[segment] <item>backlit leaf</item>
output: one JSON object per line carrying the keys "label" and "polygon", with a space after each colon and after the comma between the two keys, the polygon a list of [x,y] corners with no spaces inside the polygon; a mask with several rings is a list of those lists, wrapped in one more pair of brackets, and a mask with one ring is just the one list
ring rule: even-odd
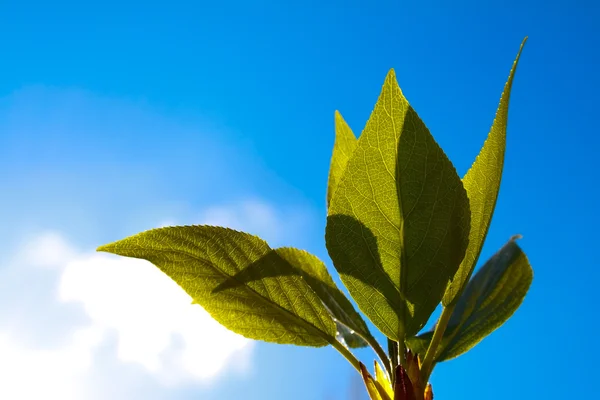
{"label": "backlit leaf", "polygon": [[468,241],[470,215],[467,196],[455,169],[403,95],[391,70],[387,77],[379,98],[331,200],[326,230],[326,242],[329,253],[343,281],[360,308],[385,335],[394,340],[400,340],[419,331],[440,301],[449,281],[454,275],[465,253]]}
{"label": "backlit leaf", "polygon": [[304,279],[322,301],[338,325],[338,330],[342,335],[347,345],[352,348],[364,347],[368,344],[361,337],[375,340],[372,336],[365,322],[345,295],[339,289],[333,280],[324,263],[315,256],[305,251],[292,248],[278,248],[276,250],[279,255],[300,271]]}
{"label": "backlit leaf", "polygon": [[471,226],[467,251],[459,269],[448,287],[443,299],[444,307],[454,301],[470,277],[477,262],[486,237],[495,207],[500,186],[503,168],[506,143],[506,136],[509,102],[514,76],[523,47],[527,38],[525,38],[510,71],[492,126],[484,145],[472,166],[462,180],[469,199],[471,212]]}
{"label": "backlit leaf", "polygon": [[[98,248],[98,250],[129,257],[145,259],[153,263],[183,288],[192,298],[194,302],[200,305],[225,327],[248,338],[283,344],[290,344],[323,347],[335,340],[335,324],[322,302],[298,273],[285,273],[294,269],[289,262],[268,246],[266,242],[255,236],[225,228],[209,226],[180,226],[150,230]],[[246,269],[257,273],[260,278],[216,292],[216,288]]]}
{"label": "backlit leaf", "polygon": [[348,160],[356,148],[357,140],[351,129],[338,111],[335,111],[335,139],[329,174],[327,194],[327,207],[329,207],[331,199],[345,170]]}
{"label": "backlit leaf", "polygon": [[[511,317],[521,304],[531,284],[533,277],[533,271],[525,254],[515,242],[513,238],[488,260],[474,276],[459,299],[448,325],[435,359],[438,362],[457,357],[469,350]],[[409,347],[414,351],[423,354],[429,344],[433,332],[429,332],[408,340]]]}
{"label": "backlit leaf", "polygon": [[336,323],[336,327],[338,335],[338,339],[349,348],[362,348],[368,346],[368,343],[360,336],[356,332],[352,330],[342,323],[334,319]]}
{"label": "backlit leaf", "polygon": [[287,262],[290,268],[268,269],[260,268],[260,264],[249,266],[222,283],[214,289],[214,293],[244,285],[257,280],[285,275],[294,275],[302,278],[321,300],[336,323],[337,330],[349,347],[363,347],[367,345],[361,337],[373,339],[363,319],[356,311],[345,295],[337,288],[326,267],[317,257],[305,251],[294,248],[285,247],[274,250],[278,256]]}

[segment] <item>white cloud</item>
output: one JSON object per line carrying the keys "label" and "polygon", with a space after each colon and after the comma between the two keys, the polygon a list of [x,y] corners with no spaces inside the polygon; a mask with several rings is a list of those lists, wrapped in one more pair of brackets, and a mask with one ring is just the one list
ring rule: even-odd
{"label": "white cloud", "polygon": [[62,236],[56,232],[47,232],[47,233],[31,238],[29,242],[21,246],[21,249],[16,258],[19,263],[38,267],[53,268],[62,266],[75,257],[76,253],[69,243]]}
{"label": "white cloud", "polygon": [[[121,363],[138,366],[164,386],[209,381],[227,369],[248,372],[253,342],[229,331],[217,323],[200,306],[191,304],[191,298],[173,281],[147,261],[87,251],[79,251],[61,233],[45,232],[24,242],[12,260],[12,265],[0,271],[9,288],[11,279],[18,285],[45,270],[56,277],[47,284],[56,286],[48,290],[50,299],[36,298],[37,302],[53,302],[57,308],[72,307],[81,309],[86,319],[75,322],[61,319],[64,315],[53,316],[45,311],[34,328],[26,325],[26,329],[44,329],[63,324],[60,344],[51,345],[23,339],[30,332],[4,328],[0,323],[0,399],[28,399],[41,398],[80,399],[85,391],[82,387],[83,377],[93,374],[95,357],[110,336],[116,337],[116,357]],[[280,224],[283,220],[292,221],[300,215],[281,214],[268,205],[258,200],[249,200],[227,207],[210,207],[201,213],[200,223],[223,225],[252,232],[276,240],[283,235]],[[18,302],[34,294],[22,292],[29,288],[25,286],[11,298]],[[173,225],[175,221],[166,220],[162,225]],[[28,279],[16,279],[20,276]]]}
{"label": "white cloud", "polygon": [[[182,381],[212,378],[222,370],[233,354],[250,345],[250,341],[225,329],[215,321],[201,307],[191,304],[191,298],[173,281],[147,261],[100,254],[95,254],[80,257],[68,263],[62,274],[59,293],[62,301],[76,301],[82,304],[94,327],[102,331],[115,330],[118,337],[118,359],[124,362],[138,363],[164,383],[175,384]],[[173,339],[177,334],[183,345],[177,349],[173,349]],[[168,357],[171,362],[167,364]]]}
{"label": "white cloud", "polygon": [[[213,378],[226,367],[235,353],[237,362],[242,361],[237,370],[247,365],[252,342],[225,329],[210,317],[200,306],[191,304],[191,298],[157,268],[146,261],[94,253],[79,253],[57,232],[47,232],[33,239],[22,248],[14,259],[19,268],[55,268],[60,275],[58,285],[58,301],[62,303],[76,302],[82,305],[90,321],[82,328],[74,326],[66,345],[50,349],[20,342],[15,336],[0,331],[0,375],[2,379],[0,399],[28,399],[41,398],[80,399],[78,381],[93,367],[94,353],[110,332],[117,332],[118,359],[125,363],[136,363],[166,386]],[[179,340],[181,346],[174,346],[175,339]]]}
{"label": "white cloud", "polygon": [[[57,301],[63,304],[74,302],[82,304],[89,321],[84,327],[73,326],[65,345],[49,349],[20,341],[17,335],[0,331],[0,398],[13,400],[43,398],[80,399],[81,388],[78,381],[93,368],[94,354],[110,333],[117,333],[117,358],[124,363],[134,363],[142,367],[157,380],[166,386],[212,379],[224,370],[235,354],[236,370],[247,368],[253,342],[229,331],[217,323],[200,306],[191,304],[191,298],[156,267],[146,261],[94,253],[82,253],[75,251],[65,238],[55,232],[47,232],[34,238],[18,251],[13,268],[23,269],[36,268],[54,268],[59,273]],[[62,321],[51,321],[58,325]]]}

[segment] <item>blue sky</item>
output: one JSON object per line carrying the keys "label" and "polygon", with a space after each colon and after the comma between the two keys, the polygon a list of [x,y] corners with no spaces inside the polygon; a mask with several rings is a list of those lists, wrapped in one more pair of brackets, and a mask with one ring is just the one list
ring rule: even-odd
{"label": "blue sky", "polygon": [[[389,68],[394,67],[402,90],[462,175],[468,169],[487,133],[512,62],[524,36],[529,36],[514,83],[509,120],[507,156],[500,198],[482,259],[486,258],[517,232],[536,274],[525,303],[508,323],[463,357],[437,366],[432,379],[437,399],[589,398],[598,356],[596,295],[600,274],[594,252],[600,220],[595,210],[598,200],[597,127],[600,56],[599,6],[593,1],[415,2],[386,1],[224,2],[3,2],[0,6],[0,216],[4,229],[0,229],[0,398],[12,399],[38,398],[83,399],[349,399],[361,388],[352,369],[332,348],[310,349],[249,342],[219,329],[197,306],[191,312],[182,293],[146,264],[93,253],[96,246],[166,224],[219,223],[261,235],[274,245],[291,245],[309,250],[330,264],[324,245],[326,181],[333,142],[333,112],[338,109],[358,135],[368,118]],[[358,354],[369,366],[374,354],[362,350]]]}

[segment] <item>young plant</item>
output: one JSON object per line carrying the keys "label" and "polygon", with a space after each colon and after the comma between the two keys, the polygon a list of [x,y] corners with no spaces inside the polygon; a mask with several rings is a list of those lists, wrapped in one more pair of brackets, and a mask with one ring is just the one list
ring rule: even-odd
{"label": "young plant", "polygon": [[[357,139],[339,113],[335,114],[336,135],[327,190],[328,213],[325,237],[328,252],[344,284],[361,311],[387,338],[387,353],[374,337],[362,317],[334,282],[323,262],[305,251],[288,247],[272,249],[264,240],[250,234],[216,226],[178,226],[150,230],[98,248],[101,251],[148,260],[170,277],[223,326],[248,338],[275,343],[317,347],[331,345],[343,355],[362,376],[371,400],[432,400],[433,394],[429,378],[435,365],[465,353],[507,320],[521,304],[532,281],[533,272],[525,255],[513,237],[471,278],[487,234],[499,191],[504,159],[508,104],[514,75],[525,39],[509,74],[492,127],[478,157],[461,181],[452,164],[401,92],[392,69],[388,74],[379,98],[361,136]],[[350,350],[371,345],[381,364],[376,361],[372,375]],[[443,309],[433,331],[419,333],[441,301]]]}

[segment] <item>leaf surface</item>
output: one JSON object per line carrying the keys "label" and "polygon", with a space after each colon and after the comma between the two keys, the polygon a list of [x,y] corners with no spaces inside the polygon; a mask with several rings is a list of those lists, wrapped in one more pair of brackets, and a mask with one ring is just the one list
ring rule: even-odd
{"label": "leaf surface", "polygon": [[[474,276],[459,299],[437,353],[435,360],[439,362],[454,358],[466,352],[499,327],[511,317],[521,304],[531,284],[533,277],[533,271],[526,256],[513,238],[506,244],[491,258],[481,268]],[[408,340],[408,345],[413,351],[423,354],[430,342],[433,332],[428,332]]]}
{"label": "leaf surface", "polygon": [[303,250],[289,247],[282,247],[274,250],[277,256],[285,260],[289,267],[284,269],[266,269],[253,265],[239,272],[226,281],[222,283],[214,289],[215,293],[247,284],[251,282],[265,278],[272,278],[284,275],[294,275],[300,277],[314,292],[318,296],[336,324],[337,330],[344,339],[347,345],[354,348],[363,347],[367,345],[361,337],[374,340],[366,324],[347,298],[337,287],[323,262],[313,255]]}
{"label": "leaf surface", "polygon": [[360,308],[387,337],[396,340],[404,340],[405,335],[417,334],[441,299],[450,279],[454,276],[465,253],[468,241],[470,213],[466,193],[452,164],[404,97],[391,70],[386,79],[379,99],[347,165],[345,171],[331,200],[326,230],[326,242],[329,253],[343,281]]}
{"label": "leaf surface", "polygon": [[509,102],[513,80],[521,53],[526,39],[522,43],[506,82],[492,126],[487,138],[477,158],[463,179],[463,183],[469,199],[471,212],[471,227],[469,237],[469,244],[464,258],[455,276],[449,285],[443,299],[443,305],[446,306],[456,299],[469,279],[477,262],[490,225],[499,192],[504,163]]}
{"label": "leaf surface", "polygon": [[333,280],[324,263],[315,256],[305,251],[293,248],[285,247],[276,249],[278,254],[301,272],[302,276],[308,284],[322,301],[333,317],[338,329],[348,346],[352,348],[364,347],[368,345],[362,338],[375,340],[371,334],[365,322],[349,300],[339,289]]}
{"label": "leaf surface", "polygon": [[[330,315],[317,295],[298,274],[286,272],[295,269],[292,265],[258,237],[226,228],[207,226],[178,226],[150,230],[98,248],[98,250],[129,257],[140,258],[150,261],[170,277],[216,320],[230,330],[248,338],[283,344],[291,344],[317,347],[326,345],[335,339],[335,325]],[[246,269],[258,275],[257,279],[219,291],[214,290]]]}
{"label": "leaf surface", "polygon": [[360,336],[356,332],[334,318],[335,323],[336,321],[336,327],[338,336],[338,340],[350,348],[362,348],[368,346],[368,343]]}
{"label": "leaf surface", "polygon": [[357,140],[354,134],[340,113],[336,110],[335,115],[335,139],[333,152],[331,161],[328,181],[327,200],[327,207],[329,208],[331,199],[345,170],[348,161],[356,148]]}

